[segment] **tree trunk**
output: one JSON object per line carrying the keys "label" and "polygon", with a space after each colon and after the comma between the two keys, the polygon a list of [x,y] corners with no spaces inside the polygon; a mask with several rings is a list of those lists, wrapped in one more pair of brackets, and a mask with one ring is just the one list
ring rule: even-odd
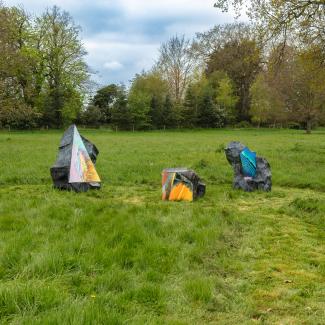
{"label": "tree trunk", "polygon": [[306,123],[306,132],[307,134],[311,134],[311,132],[312,124],[310,119],[308,119]]}

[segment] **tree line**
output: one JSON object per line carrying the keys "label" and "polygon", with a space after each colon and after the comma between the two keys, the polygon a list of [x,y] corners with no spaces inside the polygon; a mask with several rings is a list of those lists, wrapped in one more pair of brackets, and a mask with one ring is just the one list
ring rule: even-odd
{"label": "tree line", "polygon": [[[325,27],[324,3],[317,1],[258,1],[252,0],[248,9],[252,22],[217,25],[205,32],[197,34],[193,41],[177,34],[161,45],[158,59],[151,69],[135,75],[128,87],[118,84],[112,84],[99,88],[90,99],[87,95],[90,88],[90,72],[84,60],[85,52],[81,44],[80,31],[68,14],[55,7],[35,19],[31,19],[22,9],[0,6],[0,43],[4,44],[0,49],[0,123],[2,127],[9,126],[20,128],[33,127],[59,127],[72,122],[97,127],[103,125],[122,130],[136,130],[178,128],[214,128],[226,126],[245,125],[304,128],[310,133],[313,126],[325,124]],[[232,5],[238,12],[243,2],[218,0],[214,6],[227,11]],[[312,22],[317,18],[317,26]]]}

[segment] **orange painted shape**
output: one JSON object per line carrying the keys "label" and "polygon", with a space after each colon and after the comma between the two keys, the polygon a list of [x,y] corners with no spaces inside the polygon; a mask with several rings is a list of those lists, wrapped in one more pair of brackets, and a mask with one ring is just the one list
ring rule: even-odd
{"label": "orange painted shape", "polygon": [[180,183],[175,186],[172,189],[169,196],[169,200],[172,201],[193,201],[193,194],[191,190],[184,184],[182,183]]}

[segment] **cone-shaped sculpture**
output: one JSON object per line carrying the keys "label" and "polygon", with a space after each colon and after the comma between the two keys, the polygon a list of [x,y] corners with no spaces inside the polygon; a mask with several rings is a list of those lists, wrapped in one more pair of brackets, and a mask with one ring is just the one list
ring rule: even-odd
{"label": "cone-shaped sculpture", "polygon": [[86,191],[92,188],[100,189],[100,179],[95,168],[95,163],[99,152],[95,145],[86,139],[81,137],[75,125],[71,125],[65,132],[61,140],[57,160],[53,167],[50,170],[52,178],[54,183],[54,187],[59,189],[74,190],[78,192]]}
{"label": "cone-shaped sculpture", "polygon": [[204,195],[206,186],[201,181],[197,174],[193,171],[185,168],[170,168],[168,169],[164,169],[162,173],[162,199],[172,201],[192,201],[195,199]]}

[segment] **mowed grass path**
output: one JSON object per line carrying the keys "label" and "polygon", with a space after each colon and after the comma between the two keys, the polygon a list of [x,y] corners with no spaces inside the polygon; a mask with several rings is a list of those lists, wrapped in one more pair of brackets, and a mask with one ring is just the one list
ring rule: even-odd
{"label": "mowed grass path", "polygon": [[[306,135],[302,131],[272,130],[233,130],[131,133],[115,133],[103,130],[80,130],[82,134],[95,143],[100,151],[96,168],[103,181],[102,190],[85,193],[62,192],[53,189],[48,169],[56,159],[57,149],[62,132],[0,132],[0,323],[31,324],[325,324],[325,130]],[[274,188],[271,193],[244,193],[232,189],[232,171],[226,160],[222,149],[230,140],[239,140],[269,160],[272,168]],[[192,203],[161,202],[161,170],[166,167],[186,166],[194,169],[207,183],[206,197]]]}

